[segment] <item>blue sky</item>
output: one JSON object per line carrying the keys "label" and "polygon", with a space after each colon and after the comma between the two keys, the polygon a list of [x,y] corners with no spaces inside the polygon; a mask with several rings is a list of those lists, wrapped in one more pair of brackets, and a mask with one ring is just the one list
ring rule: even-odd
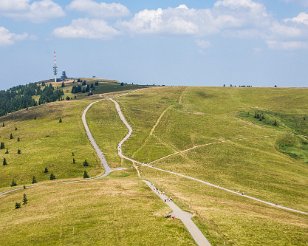
{"label": "blue sky", "polygon": [[0,63],[0,89],[8,88],[13,85],[23,84],[52,77],[53,50],[57,51],[59,71],[66,69],[68,76],[78,77],[97,76],[128,82],[174,85],[198,85],[247,84],[257,86],[308,86],[308,0],[218,0],[214,1],[196,0],[187,1],[169,0],[127,1],[70,0],[0,0]]}

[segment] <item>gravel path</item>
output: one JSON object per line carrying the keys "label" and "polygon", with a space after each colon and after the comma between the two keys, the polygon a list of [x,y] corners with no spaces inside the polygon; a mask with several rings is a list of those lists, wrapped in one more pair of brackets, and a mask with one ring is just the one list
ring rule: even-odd
{"label": "gravel path", "polygon": [[[202,233],[192,220],[192,215],[182,210],[169,198],[162,192],[157,189],[153,184],[148,181],[144,180],[144,181],[156,195],[158,195],[164,203],[168,205],[172,210],[173,211],[171,216],[181,220],[197,244],[197,245],[202,246],[208,246],[212,245],[209,242]],[[131,161],[132,163],[136,163],[136,161],[130,158],[125,156],[122,151],[122,146],[125,141],[127,141],[132,134],[133,131],[131,126],[130,126],[122,112],[120,107],[118,103],[114,100],[110,98],[110,100],[114,103],[119,116],[121,120],[125,125],[127,127],[128,131],[127,135],[124,137],[118,145],[118,155],[122,158]]]}
{"label": "gravel path", "polygon": [[108,164],[106,159],[103,153],[97,144],[95,140],[92,135],[87,123],[86,116],[88,110],[96,103],[102,101],[100,100],[93,102],[87,106],[82,115],[82,120],[87,136],[97,155],[101,162],[102,167],[105,169],[105,173],[95,178],[105,177],[105,176],[109,175],[112,170]]}

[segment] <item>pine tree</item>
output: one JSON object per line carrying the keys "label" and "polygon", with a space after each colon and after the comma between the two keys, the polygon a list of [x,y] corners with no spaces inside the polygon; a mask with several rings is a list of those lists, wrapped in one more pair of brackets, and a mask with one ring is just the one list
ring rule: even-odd
{"label": "pine tree", "polygon": [[17,154],[21,154],[21,150],[19,149],[18,148]]}
{"label": "pine tree", "polygon": [[45,167],[44,172],[44,173],[48,173],[49,171],[47,167]]}
{"label": "pine tree", "polygon": [[12,132],[10,135],[10,139],[13,139],[14,138]]}
{"label": "pine tree", "polygon": [[21,208],[21,203],[16,202],[15,205],[15,209],[17,209]]}
{"label": "pine tree", "polygon": [[89,164],[86,159],[83,163],[84,168],[85,167],[88,167],[89,165]]}
{"label": "pine tree", "polygon": [[13,179],[11,183],[11,187],[16,186],[17,186],[17,184],[15,180]]}
{"label": "pine tree", "polygon": [[26,205],[28,202],[27,196],[24,192],[23,197],[23,205]]}
{"label": "pine tree", "polygon": [[18,136],[17,141],[18,142],[20,142],[20,138]]}
{"label": "pine tree", "polygon": [[2,127],[5,127],[5,123],[3,121]]}
{"label": "pine tree", "polygon": [[86,178],[84,179],[89,178],[90,178],[90,177],[87,172],[88,171],[84,171],[83,178]]}
{"label": "pine tree", "polygon": [[6,158],[4,158],[3,161],[3,166],[7,165],[8,164]]}
{"label": "pine tree", "polygon": [[2,142],[0,144],[0,149],[4,149],[5,148],[5,144],[6,143]]}
{"label": "pine tree", "polygon": [[56,178],[56,177],[52,172],[50,175],[50,180],[55,180]]}
{"label": "pine tree", "polygon": [[59,121],[59,123],[62,123],[62,118],[60,118]]}
{"label": "pine tree", "polygon": [[37,182],[36,177],[34,175],[32,179],[32,184],[38,183]]}
{"label": "pine tree", "polygon": [[74,157],[72,163],[75,164],[76,162]]}
{"label": "pine tree", "polygon": [[15,127],[15,131],[19,130],[17,129],[19,128]]}
{"label": "pine tree", "polygon": [[9,154],[9,150],[7,148],[5,154]]}

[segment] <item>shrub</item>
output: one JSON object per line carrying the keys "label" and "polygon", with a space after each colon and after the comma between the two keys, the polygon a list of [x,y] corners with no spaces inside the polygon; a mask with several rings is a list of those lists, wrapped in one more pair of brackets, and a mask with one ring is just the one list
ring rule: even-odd
{"label": "shrub", "polygon": [[16,186],[17,186],[17,184],[15,180],[13,179],[11,183],[11,187]]}
{"label": "shrub", "polygon": [[15,209],[17,209],[21,208],[21,203],[16,202],[15,205]]}
{"label": "shrub", "polygon": [[18,148],[17,154],[21,154],[21,150],[19,149]]}
{"label": "shrub", "polygon": [[38,183],[37,182],[36,177],[34,175],[32,178],[32,184]]}
{"label": "shrub", "polygon": [[45,167],[44,172],[44,173],[48,173],[49,171],[47,167]]}
{"label": "shrub", "polygon": [[4,158],[3,161],[3,166],[7,165],[8,164],[6,158]]}
{"label": "shrub", "polygon": [[13,139],[14,138],[12,132],[10,135],[10,139]]}
{"label": "shrub", "polygon": [[89,178],[90,178],[90,177],[87,172],[88,171],[84,171],[83,178],[86,178],[84,179]]}
{"label": "shrub", "polygon": [[50,175],[50,180],[55,180],[56,178],[56,177],[52,172]]}
{"label": "shrub", "polygon": [[5,144],[6,143],[2,142],[0,144],[0,149],[5,149]]}
{"label": "shrub", "polygon": [[88,167],[89,165],[89,164],[86,159],[83,163],[84,168],[85,167]]}

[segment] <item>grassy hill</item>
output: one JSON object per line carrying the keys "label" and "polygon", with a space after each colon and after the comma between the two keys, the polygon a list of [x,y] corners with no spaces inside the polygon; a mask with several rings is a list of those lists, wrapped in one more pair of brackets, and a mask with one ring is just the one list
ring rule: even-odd
{"label": "grassy hill", "polygon": [[[129,245],[188,245],[195,245],[180,221],[163,218],[169,211],[162,202],[157,199],[149,190],[143,182],[139,180],[130,172],[126,172],[119,175],[114,174],[109,178],[98,181],[71,183],[65,183],[58,181],[45,183],[30,189],[2,198],[0,208],[0,231],[2,236],[0,240],[0,245]],[[16,201],[22,201],[23,193],[27,194],[28,204],[17,210],[12,209]]]}
{"label": "grassy hill", "polygon": [[[179,88],[153,88],[128,94],[117,98],[126,117],[134,129],[132,137],[124,146],[124,153],[140,161],[147,162],[159,167],[188,175],[276,203],[307,211],[307,199],[308,170],[305,158],[292,157],[281,148],[281,140],[290,135],[297,139],[301,137],[304,147],[307,140],[304,135],[307,128],[307,122],[304,118],[308,111],[308,94],[306,89],[232,88]],[[142,176],[153,181],[160,187],[166,191],[188,210],[196,214],[196,218],[210,239],[218,244],[228,244],[245,245],[249,244],[304,245],[308,238],[306,216],[278,210],[243,198],[239,198],[194,182],[141,167]],[[100,137],[100,144],[113,163],[118,163],[116,152],[117,143],[125,134],[125,128],[114,115],[111,102],[103,101],[93,108],[89,115],[92,128]],[[261,110],[270,113],[272,118],[265,115],[266,121],[258,121],[253,115]],[[307,150],[292,144],[293,149],[305,155]],[[276,126],[267,122],[273,119],[280,123]],[[98,112],[104,112],[105,117],[99,118]],[[252,117],[247,117],[249,111]],[[284,118],[288,114],[288,121]]]}
{"label": "grassy hill", "polygon": [[[10,227],[0,227],[3,235],[1,244],[34,244],[34,240],[41,244],[47,242],[51,245],[75,244],[81,241],[86,243],[91,242],[127,245],[135,244],[180,245],[194,244],[180,222],[163,218],[169,211],[137,177],[131,163],[121,160],[117,154],[117,144],[128,131],[119,118],[113,104],[107,97],[114,97],[120,104],[124,114],[134,130],[132,137],[124,144],[124,153],[140,161],[217,184],[233,190],[297,209],[308,211],[308,171],[307,166],[308,89],[252,88],[163,87],[154,87],[127,93],[113,93],[104,98],[94,97],[82,97],[78,100],[58,102],[19,112],[0,119],[5,122],[5,127],[0,127],[0,140],[9,148],[9,154],[5,154],[5,150],[0,150],[0,157],[7,159],[9,165],[0,167],[0,185],[7,188],[14,177],[18,184],[30,183],[33,175],[40,181],[50,178],[43,172],[45,165],[61,179],[81,177],[84,169],[82,163],[86,158],[90,163],[89,172],[92,177],[102,171],[93,150],[86,138],[80,118],[83,110],[92,100],[102,99],[88,111],[87,119],[93,135],[112,167],[128,167],[126,171],[115,172],[105,180],[63,184],[63,180],[41,182],[34,188],[25,191],[29,198],[29,204],[18,211],[14,209],[15,202],[22,199],[24,190],[2,198],[0,222],[1,226],[13,219]],[[140,167],[142,177],[151,181],[164,191],[182,208],[193,213],[196,222],[213,245],[305,245],[308,240],[307,216],[285,211],[221,191],[190,180],[144,167]],[[9,139],[10,133],[14,134],[14,139]],[[17,149],[21,149],[21,155],[17,155]],[[72,164],[72,158],[76,158],[76,164]],[[17,136],[22,140],[17,142]]]}
{"label": "grassy hill", "polygon": [[[0,131],[0,142],[5,142],[5,149],[0,150],[0,187],[9,186],[14,178],[18,185],[32,183],[32,177],[35,176],[38,181],[47,180],[52,172],[58,178],[82,177],[84,169],[83,163],[86,159],[91,165],[87,168],[91,176],[102,172],[100,165],[93,149],[88,141],[80,118],[83,110],[91,101],[85,100],[83,101],[71,101],[57,102],[43,105],[14,113],[0,119],[1,124]],[[4,166],[1,164],[4,157],[7,161],[8,165]],[[46,166],[50,172],[45,175],[44,170]],[[58,123],[61,117],[63,123]],[[22,154],[17,154],[19,148]],[[10,140],[10,134],[14,136]],[[73,157],[76,161],[73,165]],[[5,127],[1,126],[4,121]],[[9,154],[5,154],[7,149]]]}

